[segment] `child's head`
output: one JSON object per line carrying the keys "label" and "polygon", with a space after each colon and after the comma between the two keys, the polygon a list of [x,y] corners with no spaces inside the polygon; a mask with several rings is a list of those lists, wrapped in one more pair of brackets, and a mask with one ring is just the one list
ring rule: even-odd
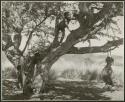
{"label": "child's head", "polygon": [[114,59],[113,58],[108,56],[106,59],[106,63],[108,64],[112,64],[114,61]]}

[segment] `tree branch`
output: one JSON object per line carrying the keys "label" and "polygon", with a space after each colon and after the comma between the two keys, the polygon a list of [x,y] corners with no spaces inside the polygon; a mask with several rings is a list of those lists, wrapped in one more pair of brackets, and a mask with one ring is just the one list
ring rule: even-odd
{"label": "tree branch", "polygon": [[[95,33],[101,29],[102,27],[103,29],[104,24],[102,21],[101,24],[98,25],[98,27],[94,27],[94,29],[92,26],[92,29],[87,27],[88,26],[83,25],[79,25],[81,26],[77,29],[76,30],[72,30],[68,36],[67,37],[66,41],[60,45],[63,47],[65,46],[66,48],[70,43],[70,46],[72,46],[77,43],[81,41],[81,40],[85,40],[84,41],[88,39],[88,36],[93,34],[94,33]],[[104,9],[103,11],[104,7],[99,14],[104,15],[100,17],[99,18],[97,13],[96,17],[97,15],[96,22],[93,23],[96,23],[99,21],[102,20],[103,17],[104,19],[105,11]],[[83,21],[83,18],[80,16],[82,16],[82,12],[83,8],[82,10],[82,4],[80,8],[81,12],[78,16],[79,16],[78,19],[79,23]],[[48,48],[51,49],[53,45],[54,46],[55,46],[54,42],[56,42],[55,39],[54,40],[50,47]],[[59,45],[58,46],[59,48]]]}
{"label": "tree branch", "polygon": [[[107,52],[109,52],[107,51],[113,50],[122,44],[123,44],[123,38],[120,38],[122,39],[111,41],[109,41],[102,46],[86,47],[80,47],[82,48],[73,47],[66,53],[68,54],[80,54],[93,53]],[[112,48],[113,47],[115,48]]]}
{"label": "tree branch", "polygon": [[36,28],[42,24],[47,18],[46,16],[39,24],[35,26],[35,27],[30,33],[28,39],[24,48],[22,51],[22,55],[24,53],[26,49],[31,38],[33,33],[36,29]]}

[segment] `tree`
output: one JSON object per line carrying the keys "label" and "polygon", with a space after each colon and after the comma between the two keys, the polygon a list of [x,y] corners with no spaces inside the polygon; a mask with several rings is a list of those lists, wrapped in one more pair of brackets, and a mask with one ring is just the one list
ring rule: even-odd
{"label": "tree", "polygon": [[[113,36],[113,35],[102,32],[105,31],[109,28],[110,29],[117,31],[117,34],[119,34],[119,29],[117,25],[117,22],[112,18],[119,16],[123,16],[123,3],[121,2],[76,2],[72,3],[58,2],[2,2],[2,49],[5,53],[7,57],[10,61],[15,67],[16,68],[19,64],[22,66],[24,75],[26,76],[26,78],[24,82],[23,93],[27,93],[32,86],[32,79],[34,78],[34,74],[35,64],[37,65],[38,69],[39,70],[37,74],[40,74],[43,81],[42,85],[39,91],[40,92],[42,92],[46,85],[48,80],[48,74],[51,67],[62,55],[67,54],[77,54],[96,53],[107,52],[111,50],[113,50],[122,44],[123,44],[123,38],[120,38],[116,35]],[[59,37],[57,33],[62,34],[56,31],[60,22],[63,18],[63,15],[65,11],[70,11],[65,9],[65,8],[70,9],[71,14],[73,14],[76,21],[78,21],[80,26],[76,29],[72,30],[68,36],[67,37],[63,42],[59,43],[58,42]],[[81,47],[79,48],[74,46],[80,42],[85,42],[89,40],[94,39],[98,40],[100,36],[106,37],[112,39],[103,45],[97,46]],[[35,51],[39,52],[39,61],[33,64],[34,56],[30,56],[30,54],[34,54]],[[33,42],[32,39],[34,36],[40,38],[36,43],[32,45],[30,49],[28,49],[28,46]],[[25,45],[23,49],[20,48],[21,44],[23,41],[22,37],[24,36],[28,37]],[[118,28],[114,28],[110,25],[113,24]],[[54,26],[49,26],[53,23],[50,22],[54,22]],[[46,22],[49,22],[49,24],[46,24]],[[51,37],[52,41],[50,39]]]}

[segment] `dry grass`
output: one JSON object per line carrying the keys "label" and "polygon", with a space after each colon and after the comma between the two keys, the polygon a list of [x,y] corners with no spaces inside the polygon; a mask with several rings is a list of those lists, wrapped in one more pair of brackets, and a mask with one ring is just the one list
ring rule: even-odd
{"label": "dry grass", "polygon": [[79,78],[80,72],[79,74],[78,70],[74,69],[67,69],[65,70],[61,73],[61,77],[68,79],[74,79]]}
{"label": "dry grass", "polygon": [[[90,59],[87,61],[86,59],[87,64],[86,62],[82,68],[80,68],[82,67],[78,65],[74,68],[66,69],[61,73],[61,77],[71,79],[79,79],[91,81],[94,80],[98,81],[102,81],[101,78],[101,72],[105,65],[106,64],[105,61],[100,58],[100,61],[92,63],[89,61]],[[113,71],[113,75],[112,77],[115,83],[119,84],[117,85],[122,85],[123,87],[124,83],[124,71],[123,64],[120,62],[121,58],[119,58],[117,59],[116,57],[115,62],[112,67]]]}

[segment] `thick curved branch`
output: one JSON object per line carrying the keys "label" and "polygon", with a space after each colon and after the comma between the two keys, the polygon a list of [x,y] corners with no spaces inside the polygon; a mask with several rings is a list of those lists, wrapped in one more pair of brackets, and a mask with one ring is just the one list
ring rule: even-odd
{"label": "thick curved branch", "polygon": [[[66,53],[68,54],[80,54],[93,53],[107,52],[109,52],[107,51],[113,50],[119,46],[123,44],[123,38],[120,38],[122,39],[112,41],[108,41],[107,43],[102,46],[86,47],[80,47],[82,48],[73,47]],[[113,48],[112,49],[112,47],[113,47]]]}

